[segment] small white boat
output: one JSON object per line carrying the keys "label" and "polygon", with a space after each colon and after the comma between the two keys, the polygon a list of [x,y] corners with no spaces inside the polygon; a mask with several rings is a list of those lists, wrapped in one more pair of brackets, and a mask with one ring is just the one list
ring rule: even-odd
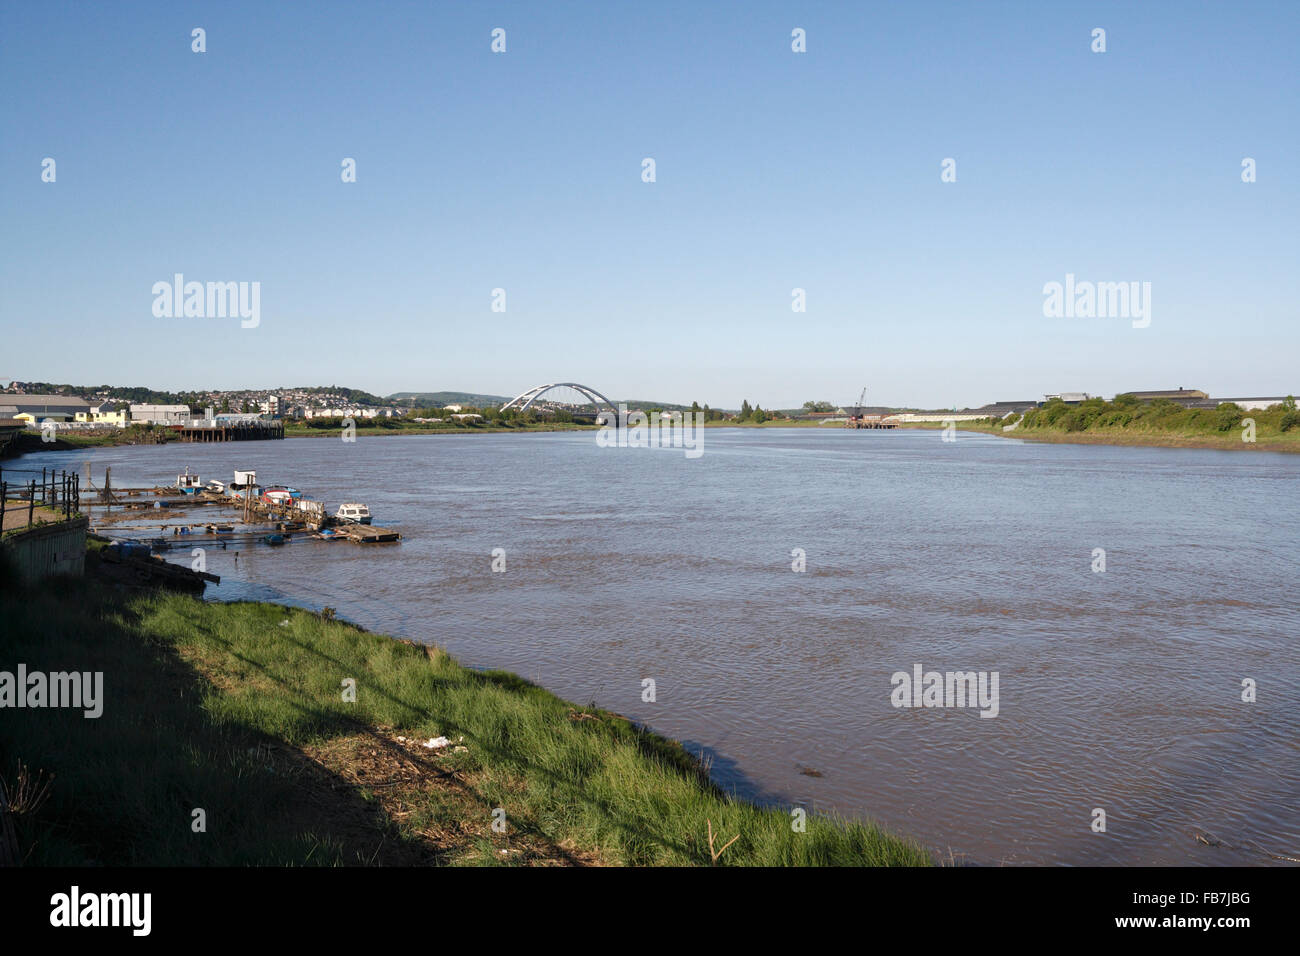
{"label": "small white boat", "polygon": [[194,494],[202,488],[202,481],[199,475],[191,475],[187,469],[184,475],[178,475],[177,480],[177,488],[183,494]]}
{"label": "small white boat", "polygon": [[225,483],[219,480],[214,479],[209,481],[206,487],[207,491],[217,494],[224,494],[225,490]]}
{"label": "small white boat", "polygon": [[372,518],[368,505],[361,503],[345,503],[340,506],[334,517],[340,521],[363,524],[367,525],[371,524]]}

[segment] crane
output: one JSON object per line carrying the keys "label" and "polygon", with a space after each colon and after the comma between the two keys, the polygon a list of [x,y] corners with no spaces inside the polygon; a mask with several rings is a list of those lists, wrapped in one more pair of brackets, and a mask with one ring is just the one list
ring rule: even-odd
{"label": "crane", "polygon": [[853,417],[856,419],[861,417],[865,398],[866,388],[864,385],[857,404],[854,409]]}

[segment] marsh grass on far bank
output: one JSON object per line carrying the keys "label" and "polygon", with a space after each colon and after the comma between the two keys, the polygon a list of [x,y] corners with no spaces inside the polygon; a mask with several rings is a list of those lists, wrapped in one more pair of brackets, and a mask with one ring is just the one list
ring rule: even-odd
{"label": "marsh grass on far bank", "polygon": [[[1117,395],[1112,402],[1096,397],[1074,405],[1056,399],[1025,412],[1023,416],[957,422],[958,428],[1033,441],[1173,447],[1300,452],[1300,414],[1292,398],[1266,409],[1247,410],[1228,402],[1213,408],[1188,408],[1164,399],[1144,402],[1131,395]],[[908,424],[902,427],[942,429],[942,422]]]}

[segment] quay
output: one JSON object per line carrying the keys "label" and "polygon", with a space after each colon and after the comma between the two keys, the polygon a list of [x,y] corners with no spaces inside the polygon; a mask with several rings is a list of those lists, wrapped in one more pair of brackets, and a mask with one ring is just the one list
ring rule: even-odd
{"label": "quay", "polygon": [[855,429],[892,429],[898,427],[898,420],[892,416],[872,415],[858,415],[847,419],[844,427]]}
{"label": "quay", "polygon": [[[81,508],[96,517],[96,527],[150,532],[152,546],[160,552],[193,544],[252,544],[265,541],[274,534],[286,541],[297,537],[344,538],[359,544],[391,543],[402,540],[398,530],[350,521],[328,513],[322,501],[312,500],[281,486],[261,487],[252,471],[237,471],[232,483],[212,482],[202,487],[197,475],[178,476],[176,485],[144,487],[113,487],[110,468],[106,468],[102,488],[95,488],[87,477],[87,490],[78,497]],[[214,508],[233,516],[220,521],[205,516],[192,524],[155,524],[155,520],[181,517],[181,509]]]}
{"label": "quay", "polygon": [[285,439],[283,420],[226,422],[199,419],[196,423],[171,426],[171,430],[179,434],[183,442],[197,442],[201,443],[216,442]]}

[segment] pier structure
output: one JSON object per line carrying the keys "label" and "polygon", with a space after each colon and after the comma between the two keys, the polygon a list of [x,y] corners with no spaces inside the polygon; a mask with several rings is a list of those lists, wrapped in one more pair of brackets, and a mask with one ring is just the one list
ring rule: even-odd
{"label": "pier structure", "polygon": [[178,432],[183,442],[216,442],[283,439],[285,435],[283,420],[265,421],[250,421],[227,423],[205,421],[201,419],[189,424],[172,426],[172,430]]}
{"label": "pier structure", "polygon": [[[106,469],[102,487],[96,496],[80,497],[82,507],[92,514],[98,514],[97,527],[116,525],[125,530],[136,526],[118,524],[124,520],[136,522],[147,520],[150,529],[158,526],[144,515],[155,513],[163,517],[176,517],[181,509],[214,507],[238,515],[238,525],[251,526],[234,534],[230,532],[202,534],[185,531],[167,544],[227,541],[249,539],[250,543],[272,533],[279,533],[288,538],[298,533],[315,534],[327,529],[356,543],[367,544],[401,541],[402,535],[394,529],[343,521],[327,513],[322,502],[305,498],[295,498],[280,504],[266,501],[258,495],[256,485],[242,486],[242,490],[233,494],[204,489],[186,494],[177,486],[112,487],[110,471]],[[188,528],[215,525],[214,520],[206,518]],[[120,518],[111,516],[115,508]]]}
{"label": "pier structure", "polygon": [[859,415],[848,418],[843,427],[857,429],[892,429],[898,427],[898,419],[892,416],[870,415]]}

